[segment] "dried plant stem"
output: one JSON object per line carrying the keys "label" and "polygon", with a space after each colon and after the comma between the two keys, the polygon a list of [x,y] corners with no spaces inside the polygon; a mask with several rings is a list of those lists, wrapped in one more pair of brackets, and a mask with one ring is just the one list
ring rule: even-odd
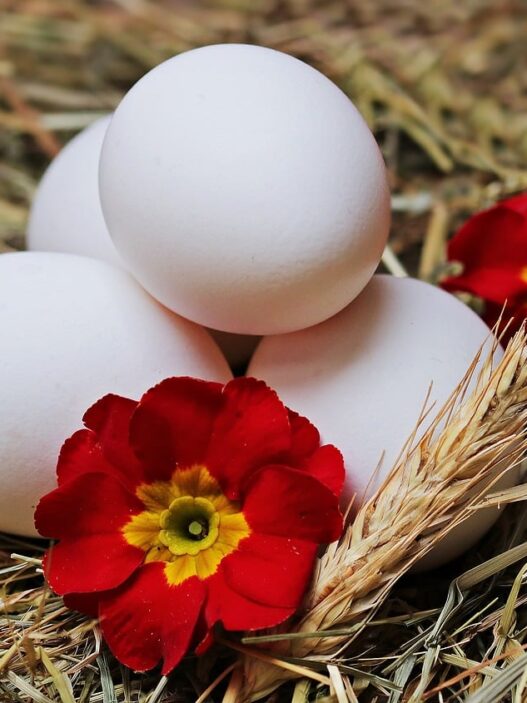
{"label": "dried plant stem", "polygon": [[307,668],[276,658],[258,650],[253,650],[247,647],[241,646],[235,643],[225,641],[224,643],[241,654],[252,659],[256,659],[272,667],[277,667],[289,673],[291,678],[304,677],[314,680],[325,685],[331,684],[329,678]]}
{"label": "dried plant stem", "polygon": [[408,273],[399,259],[393,251],[389,245],[386,245],[382,257],[382,262],[386,269],[394,276],[403,278],[408,276]]}
{"label": "dried plant stem", "polygon": [[61,147],[60,143],[55,136],[42,126],[39,113],[27,104],[12,81],[5,76],[0,76],[0,92],[8,103],[15,114],[27,120],[27,128],[33,135],[35,139],[43,151],[52,159],[59,152]]}
{"label": "dried plant stem", "polygon": [[205,703],[211,694],[214,690],[228,675],[232,673],[237,666],[237,662],[234,662],[218,675],[196,700],[195,703]]}
{"label": "dried plant stem", "polygon": [[[415,444],[418,428],[413,434],[403,455],[376,494],[362,507],[338,544],[331,545],[319,563],[302,618],[294,629],[296,633],[315,633],[347,626],[356,626],[355,638],[386,597],[395,582],[455,527],[473,513],[474,506],[497,480],[519,463],[527,445],[526,425],[527,412],[527,338],[523,329],[511,341],[502,359],[494,369],[493,349],[477,372],[481,351],[461,383],[419,441]],[[352,641],[349,636],[297,638],[272,645],[266,655],[277,658],[314,658],[320,661],[331,660]],[[246,655],[244,659],[245,680],[244,701],[255,701],[269,693],[294,673]]]}
{"label": "dried plant stem", "polygon": [[418,272],[419,278],[433,282],[441,266],[444,266],[445,253],[448,230],[448,210],[444,202],[438,200],[433,209],[425,236]]}
{"label": "dried plant stem", "polygon": [[222,703],[235,703],[239,700],[239,696],[243,683],[242,672],[239,667],[235,667],[232,674],[229,684],[223,698]]}

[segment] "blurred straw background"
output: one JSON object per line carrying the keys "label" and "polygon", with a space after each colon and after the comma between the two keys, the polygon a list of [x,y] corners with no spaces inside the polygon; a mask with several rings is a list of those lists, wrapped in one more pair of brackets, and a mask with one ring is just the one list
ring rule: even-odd
{"label": "blurred straw background", "polygon": [[415,274],[432,278],[441,259],[441,241],[465,214],[527,186],[527,5],[524,0],[305,0],[112,0],[0,0],[0,249],[22,248],[29,201],[46,163],[74,133],[116,106],[124,91],[146,71],[171,55],[195,46],[226,41],[258,43],[289,52],[316,66],[340,85],[356,103],[378,137],[388,166],[393,192],[394,222],[391,245]]}
{"label": "blurred straw background", "polygon": [[[100,115],[113,109],[129,86],[153,66],[176,53],[200,45],[227,41],[257,43],[292,53],[322,70],[351,96],[374,131],[384,153],[393,192],[392,249],[411,273],[433,281],[443,268],[444,241],[466,215],[506,195],[527,188],[527,2],[521,0],[115,0],[0,0],[0,251],[23,249],[28,208],[41,173],[62,144]],[[526,538],[522,503],[509,508],[493,534],[463,559],[436,574],[405,577],[362,638],[349,674],[360,701],[469,700],[473,703],[525,700],[527,613],[521,564],[503,570],[511,550]],[[75,703],[202,703],[222,700],[223,690],[202,696],[208,684],[227,666],[228,658],[211,669],[213,658],[186,662],[167,682],[155,673],[136,677],[118,666],[104,650],[95,625],[65,610],[60,600],[45,591],[38,570],[42,547],[0,535],[0,702]],[[302,683],[270,697],[269,701],[342,701],[326,688]],[[434,681],[413,683],[424,647]],[[463,593],[449,582],[486,559],[495,560],[465,578]],[[516,667],[514,694],[500,675],[504,660]],[[434,638],[440,629],[442,640],[436,656]],[[12,551],[24,555],[11,560]]]}

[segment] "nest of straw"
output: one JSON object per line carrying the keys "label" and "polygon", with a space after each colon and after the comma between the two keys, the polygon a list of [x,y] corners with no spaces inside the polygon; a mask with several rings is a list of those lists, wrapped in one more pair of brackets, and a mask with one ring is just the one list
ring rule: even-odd
{"label": "nest of straw", "polygon": [[[406,450],[379,493],[362,508],[339,544],[332,545],[319,563],[301,615],[282,629],[240,639],[218,633],[219,646],[199,660],[190,657],[167,679],[154,672],[138,676],[118,665],[102,644],[97,624],[65,609],[61,600],[45,587],[40,566],[44,545],[0,534],[0,702],[145,703],[324,701],[464,701],[484,703],[525,699],[527,595],[522,589],[527,555],[524,487],[485,493],[501,473],[512,470],[524,450],[527,407],[526,336],[518,333],[496,369],[488,359],[474,391],[467,391],[474,366],[444,409],[434,409],[424,425],[437,415],[428,430],[410,439]],[[423,2],[419,0],[360,2],[353,0],[112,0],[0,0],[0,252],[23,248],[28,207],[43,168],[74,133],[115,106],[126,89],[147,70],[173,54],[200,45],[224,41],[259,43],[292,53],[321,69],[351,96],[375,132],[390,170],[394,219],[391,246],[405,269],[433,282],[444,266],[444,242],[463,216],[527,185],[527,6],[520,0]],[[484,505],[508,505],[490,535],[460,560],[431,574],[416,574],[411,568],[448,530]]]}

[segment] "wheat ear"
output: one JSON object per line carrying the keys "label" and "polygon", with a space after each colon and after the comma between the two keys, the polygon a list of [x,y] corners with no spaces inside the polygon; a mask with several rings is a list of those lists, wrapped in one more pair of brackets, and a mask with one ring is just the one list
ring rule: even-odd
{"label": "wheat ear", "polygon": [[418,426],[407,442],[407,448],[375,495],[361,507],[339,542],[330,546],[319,561],[301,618],[285,632],[276,632],[279,641],[269,645],[271,637],[264,637],[266,658],[257,658],[246,652],[242,658],[244,681],[239,700],[256,701],[277,688],[281,683],[298,675],[280,665],[282,660],[315,659],[326,661],[337,656],[360,631],[386,597],[395,582],[455,527],[473,514],[476,505],[501,477],[519,464],[527,446],[527,335],[522,329],[511,340],[501,361],[494,365],[494,348],[482,359],[483,350],[478,354],[458,387],[419,440],[414,440],[422,430]]}

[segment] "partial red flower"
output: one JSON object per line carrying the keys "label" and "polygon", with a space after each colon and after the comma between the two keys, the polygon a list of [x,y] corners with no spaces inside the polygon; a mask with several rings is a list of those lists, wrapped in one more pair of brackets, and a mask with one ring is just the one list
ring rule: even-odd
{"label": "partial red flower", "polygon": [[63,445],[57,466],[58,487],[41,500],[36,511],[36,527],[42,535],[59,541],[47,553],[43,568],[50,585],[70,607],[100,618],[102,633],[117,658],[132,669],[144,671],[163,661],[162,672],[169,673],[193,644],[209,636],[211,628],[220,621],[227,630],[252,630],[276,625],[292,615],[299,606],[311,574],[318,545],[336,540],[342,532],[342,517],[337,504],[345,476],[341,453],[331,445],[321,446],[317,429],[306,419],[287,409],[272,390],[256,379],[240,378],[224,385],[187,378],[171,378],[150,389],[139,402],[108,394],[87,411],[82,428]]}
{"label": "partial red flower", "polygon": [[462,263],[461,275],[449,277],[442,281],[441,286],[451,292],[466,292],[482,299],[485,304],[484,318],[491,327],[497,322],[505,304],[507,304],[503,318],[503,326],[509,323],[510,319],[514,318],[508,329],[508,337],[519,327],[527,315],[527,193],[503,201],[491,208],[477,214],[468,220],[448,243],[448,261]]}

